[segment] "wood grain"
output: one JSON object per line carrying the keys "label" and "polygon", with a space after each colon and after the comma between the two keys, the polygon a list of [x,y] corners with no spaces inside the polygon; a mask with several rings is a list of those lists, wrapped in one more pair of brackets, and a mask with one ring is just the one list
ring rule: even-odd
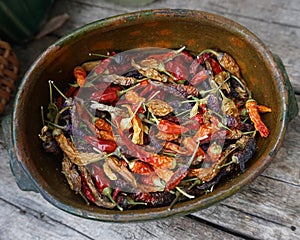
{"label": "wood grain", "polygon": [[[1,183],[0,194],[0,239],[131,239],[277,239],[300,239],[300,153],[299,149],[300,135],[300,120],[299,116],[290,123],[282,146],[271,165],[252,183],[233,196],[204,210],[179,218],[172,218],[159,221],[124,224],[113,224],[94,221],[77,217],[64,212],[56,208],[42,198],[40,194],[21,191],[17,186],[9,168],[9,157],[6,151],[3,134],[0,134],[0,179]],[[142,9],[159,8],[178,8],[197,9],[219,14],[238,22],[246,27],[260,38],[272,51],[280,56],[286,68],[295,91],[300,94],[300,53],[299,49],[300,37],[300,6],[298,0],[285,1],[281,0],[227,0],[223,1],[211,0],[183,0],[179,1],[165,0],[159,0]],[[67,12],[70,16],[70,20],[55,32],[41,39],[32,41],[27,44],[13,46],[21,63],[20,70],[20,79],[37,56],[46,48],[60,37],[87,23],[111,16],[141,9],[120,6],[103,0],[56,0],[49,18]],[[298,104],[300,104],[300,96],[297,95]]]}

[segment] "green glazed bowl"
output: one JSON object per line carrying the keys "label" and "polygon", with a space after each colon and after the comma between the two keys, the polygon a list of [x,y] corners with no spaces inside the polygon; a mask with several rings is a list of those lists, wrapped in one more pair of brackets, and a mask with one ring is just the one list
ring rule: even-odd
{"label": "green glazed bowl", "polygon": [[[274,56],[258,38],[244,27],[226,18],[205,12],[189,10],[180,10],[160,9],[136,12],[105,19],[86,25],[61,39],[46,50],[34,63],[24,77],[16,98],[12,119],[6,120],[6,135],[10,144],[9,151],[11,158],[11,168],[21,189],[39,192],[45,199],[55,206],[70,213],[87,218],[104,221],[123,222],[150,220],[183,215],[205,208],[234,194],[258,176],[271,162],[283,141],[288,122],[296,116],[298,110],[294,95],[289,81],[280,59]],[[170,212],[167,207],[149,209],[120,211],[103,209],[91,205],[87,206],[81,198],[69,190],[60,169],[60,161],[45,154],[42,149],[40,140],[37,136],[41,128],[40,105],[47,106],[49,101],[48,84],[49,79],[54,80],[60,89],[66,87],[72,76],[72,71],[75,66],[91,59],[88,53],[93,52],[121,51],[139,47],[149,47],[178,48],[184,45],[191,51],[198,52],[206,48],[218,48],[232,55],[240,65],[243,76],[253,93],[253,97],[259,102],[272,108],[272,113],[264,116],[264,121],[271,130],[268,139],[258,139],[258,151],[254,158],[246,164],[247,171],[220,183],[212,193],[184,202],[176,204]]]}

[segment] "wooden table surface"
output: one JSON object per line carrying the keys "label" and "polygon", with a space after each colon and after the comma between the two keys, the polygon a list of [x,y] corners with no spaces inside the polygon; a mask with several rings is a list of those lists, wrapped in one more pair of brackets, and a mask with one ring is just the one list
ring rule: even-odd
{"label": "wooden table surface", "polygon": [[[250,239],[300,239],[300,152],[299,148],[300,136],[300,118],[296,117],[289,125],[283,145],[271,165],[252,183],[233,196],[204,210],[183,217],[149,222],[123,224],[99,222],[80,218],[69,214],[58,209],[44,200],[40,194],[21,191],[17,186],[9,166],[9,157],[7,153],[3,134],[0,135],[0,216],[0,239],[73,239],[133,239]],[[56,0],[50,13],[50,17],[65,13],[70,14],[70,19],[59,29],[47,36],[24,45],[12,45],[20,61],[20,79],[32,62],[43,50],[62,36],[83,25],[92,21],[110,16],[141,9],[160,8],[178,8],[197,9],[219,14],[238,22],[246,27],[254,33],[270,48],[272,52],[278,54],[282,59],[295,91],[299,104],[300,82],[300,7],[299,0],[227,0],[223,1],[213,0],[160,0],[142,8],[125,7],[102,0]],[[12,107],[8,107],[4,115],[8,115]]]}

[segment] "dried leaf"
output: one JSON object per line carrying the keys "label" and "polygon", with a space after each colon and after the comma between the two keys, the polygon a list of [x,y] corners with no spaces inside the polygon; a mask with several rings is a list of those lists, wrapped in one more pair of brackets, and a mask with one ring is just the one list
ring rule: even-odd
{"label": "dried leaf", "polygon": [[66,155],[70,160],[73,163],[77,165],[86,165],[93,162],[96,162],[103,158],[104,154],[105,153],[97,153],[83,152],[79,152],[76,148],[73,143],[68,140],[63,134],[60,134],[55,136],[55,140],[56,140],[59,146]]}
{"label": "dried leaf", "polygon": [[138,70],[141,74],[148,78],[159,81],[160,82],[166,82],[168,81],[168,77],[166,75],[162,74],[155,68],[147,67],[143,67],[137,64],[136,64],[134,60],[132,60],[132,66]]}
{"label": "dried leaf", "polygon": [[192,108],[190,112],[190,118],[192,118],[198,114],[198,109],[199,105],[197,101]]}
{"label": "dried leaf", "polygon": [[75,166],[66,155],[64,155],[62,163],[62,173],[64,174],[69,185],[71,190],[75,191],[77,193],[81,191],[81,177],[77,170],[76,170]]}
{"label": "dried leaf", "polygon": [[147,104],[148,110],[152,113],[157,116],[165,116],[173,111],[173,108],[167,103],[159,99],[151,99]]}
{"label": "dried leaf", "polygon": [[143,97],[140,97],[135,91],[131,90],[132,91],[126,92],[125,97],[127,101],[133,104],[140,104],[145,102],[147,100]]}

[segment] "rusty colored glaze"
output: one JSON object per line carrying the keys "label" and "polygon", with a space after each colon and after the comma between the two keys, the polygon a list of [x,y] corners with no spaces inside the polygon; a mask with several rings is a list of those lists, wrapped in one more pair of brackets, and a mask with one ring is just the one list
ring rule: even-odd
{"label": "rusty colored glaze", "polygon": [[[95,22],[85,26],[66,36],[50,47],[39,57],[29,70],[23,80],[16,98],[15,107],[13,114],[12,137],[11,144],[12,162],[20,167],[24,172],[30,184],[22,187],[26,190],[35,190],[39,192],[53,205],[70,213],[94,220],[121,222],[149,220],[187,214],[211,205],[230,196],[257,177],[270,163],[282,143],[289,120],[295,117],[297,113],[297,106],[286,74],[282,66],[258,38],[242,26],[223,17],[208,13],[190,10],[177,10],[163,9],[137,12],[118,16]],[[55,80],[58,86],[63,89],[68,84],[67,80],[72,79],[72,71],[75,66],[86,61],[92,60],[89,52],[105,53],[109,51],[121,51],[143,46],[176,48],[186,45],[189,50],[197,53],[206,48],[219,48],[233,56],[241,64],[244,79],[249,82],[249,87],[253,92],[253,97],[263,104],[272,108],[273,112],[264,116],[264,121],[272,131],[267,139],[258,139],[258,145],[259,151],[247,166],[247,172],[234,177],[231,181],[220,183],[212,193],[186,202],[176,204],[172,210],[168,211],[167,207],[119,212],[118,210],[107,210],[87,205],[64,184],[64,177],[60,171],[60,161],[44,153],[40,141],[37,136],[41,128],[40,111],[40,105],[47,106],[49,101],[48,84],[49,79]],[[21,188],[23,181],[17,180]],[[259,87],[263,83],[265,87]]]}

